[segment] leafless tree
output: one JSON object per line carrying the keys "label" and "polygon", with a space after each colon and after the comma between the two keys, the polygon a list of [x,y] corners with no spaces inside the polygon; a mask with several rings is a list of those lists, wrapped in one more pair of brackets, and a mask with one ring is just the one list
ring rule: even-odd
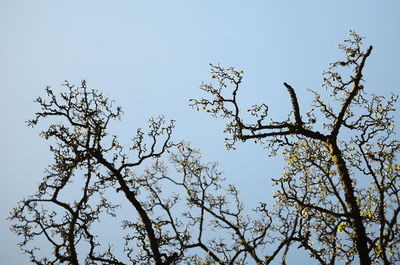
{"label": "leafless tree", "polygon": [[[57,95],[50,87],[46,88],[47,99],[37,98],[36,102],[41,106],[41,111],[27,124],[34,126],[43,119],[51,120],[49,127],[40,134],[46,139],[53,139],[55,143],[49,148],[54,156],[54,163],[45,170],[45,175],[35,194],[21,201],[12,211],[9,218],[13,223],[11,229],[23,239],[18,246],[29,255],[32,262],[38,264],[209,264],[216,263],[243,264],[249,254],[255,257],[254,248],[264,239],[266,227],[252,232],[254,221],[244,215],[244,208],[238,197],[238,192],[234,186],[222,186],[223,179],[216,163],[203,163],[200,158],[200,152],[184,142],[172,143],[171,136],[175,121],[167,123],[163,117],[149,120],[147,133],[139,128],[129,145],[123,146],[114,135],[109,135],[108,128],[111,121],[120,118],[122,110],[96,90],[89,91],[84,81],[77,87],[65,82],[66,91]],[[118,207],[134,209],[129,219],[120,221],[125,234],[121,239],[124,243],[124,249],[116,249],[109,243],[101,241],[97,230],[93,228],[107,216],[118,217]],[[210,230],[226,230],[228,238],[214,237],[215,233]],[[52,253],[38,246],[45,240],[52,246]],[[121,193],[127,202],[120,205],[114,203]],[[263,227],[272,221],[261,217]]]}
{"label": "leafless tree", "polygon": [[[227,148],[233,148],[236,142],[252,140],[262,143],[275,155],[280,150],[285,158],[286,166],[282,176],[273,180],[277,187],[276,204],[278,211],[270,214],[278,215],[273,220],[275,229],[281,233],[279,246],[266,262],[273,260],[279,250],[284,249],[282,264],[288,250],[293,244],[306,251],[321,264],[334,264],[338,261],[349,264],[358,259],[359,264],[394,264],[399,262],[399,228],[398,215],[400,210],[399,193],[399,179],[400,165],[398,161],[400,142],[395,136],[393,112],[398,97],[394,95],[387,98],[367,93],[362,76],[365,64],[372,51],[372,45],[363,51],[361,37],[351,30],[349,39],[338,46],[345,54],[345,59],[330,64],[328,70],[323,73],[323,87],[326,93],[316,90],[309,90],[314,96],[311,110],[301,113],[294,87],[286,83],[284,85],[288,92],[292,107],[287,119],[283,121],[268,120],[268,107],[264,104],[252,106],[248,111],[255,118],[253,122],[246,123],[238,103],[238,94],[244,71],[237,71],[233,68],[226,69],[217,65],[211,65],[212,77],[217,81],[216,85],[210,84],[202,84],[201,89],[208,93],[211,97],[192,101],[192,107],[205,110],[216,117],[222,117],[229,120],[224,131],[232,136],[226,142]],[[232,87],[232,93],[227,93],[228,87]]]}

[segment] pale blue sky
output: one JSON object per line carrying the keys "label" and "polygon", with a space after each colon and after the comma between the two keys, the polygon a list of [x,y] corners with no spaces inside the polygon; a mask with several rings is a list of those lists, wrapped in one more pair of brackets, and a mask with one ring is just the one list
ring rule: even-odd
{"label": "pale blue sky", "polygon": [[224,66],[234,66],[245,70],[245,79],[239,97],[244,106],[264,102],[270,105],[272,115],[286,114],[289,101],[282,83],[286,81],[296,89],[302,104],[310,103],[306,88],[318,88],[321,83],[321,70],[331,61],[338,57],[337,43],[346,38],[349,28],[366,37],[365,43],[374,45],[374,49],[365,69],[366,87],[377,94],[399,90],[398,77],[400,57],[400,1],[222,1],[215,0],[155,1],[89,0],[85,1],[37,0],[0,0],[0,109],[1,113],[0,148],[0,163],[2,183],[0,187],[0,264],[26,264],[28,260],[17,251],[15,236],[8,231],[9,224],[5,219],[16,202],[34,191],[45,166],[51,162],[48,144],[37,135],[38,130],[26,127],[24,121],[30,118],[36,109],[33,99],[43,94],[43,88],[50,84],[55,90],[65,80],[76,83],[85,78],[89,88],[98,88],[122,106],[125,112],[124,118],[115,128],[115,132],[125,138],[131,137],[138,127],[145,126],[146,118],[162,114],[177,121],[175,138],[188,140],[201,149],[206,159],[219,161],[229,182],[237,184],[250,208],[258,201],[270,201],[271,193],[269,178],[281,172],[281,159],[267,159],[266,152],[251,144],[241,145],[237,151],[227,152],[224,147],[223,121],[211,119],[204,113],[192,111],[188,106],[188,98],[201,96],[198,88],[202,80],[209,81],[209,63],[219,63]]}

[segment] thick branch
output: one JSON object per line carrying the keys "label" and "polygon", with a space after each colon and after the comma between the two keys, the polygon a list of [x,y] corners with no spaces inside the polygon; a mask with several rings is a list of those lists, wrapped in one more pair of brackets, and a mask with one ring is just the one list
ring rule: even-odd
{"label": "thick branch", "polygon": [[362,71],[365,64],[365,62],[367,58],[370,54],[372,50],[373,46],[370,46],[363,57],[363,58],[360,64],[357,69],[356,75],[354,78],[353,84],[353,88],[349,95],[346,99],[340,111],[337,119],[333,127],[333,129],[331,133],[331,137],[336,138],[340,128],[343,123],[344,116],[350,104],[353,100],[354,98],[357,94],[362,88],[359,83],[360,83],[362,76]]}
{"label": "thick branch", "polygon": [[91,151],[91,154],[103,165],[112,172],[112,173],[116,178],[120,186],[126,197],[131,203],[137,211],[146,229],[147,234],[153,254],[153,256],[156,265],[162,265],[161,254],[160,254],[158,241],[155,235],[154,229],[153,229],[151,220],[144,209],[141,204],[136,198],[135,193],[130,190],[123,178],[119,170],[118,170],[110,163],[98,152]]}
{"label": "thick branch", "polygon": [[345,200],[350,210],[351,222],[354,232],[355,243],[361,265],[370,265],[371,261],[369,257],[369,250],[367,245],[368,239],[362,219],[359,206],[357,200],[355,196],[355,192],[351,178],[347,167],[342,154],[335,142],[328,142],[329,151],[333,161],[337,168],[341,184],[344,191],[345,196]]}
{"label": "thick branch", "polygon": [[295,118],[296,124],[298,127],[302,127],[302,122],[300,114],[300,110],[298,102],[297,97],[293,88],[285,82],[284,81],[284,86],[286,87],[288,91],[290,96],[293,109]]}

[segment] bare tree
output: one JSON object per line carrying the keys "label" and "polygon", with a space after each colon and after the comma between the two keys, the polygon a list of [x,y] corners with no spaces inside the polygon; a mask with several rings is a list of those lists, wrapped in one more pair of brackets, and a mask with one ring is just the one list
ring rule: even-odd
{"label": "bare tree", "polygon": [[[89,91],[84,80],[79,87],[65,82],[66,91],[57,95],[50,87],[46,87],[47,99],[36,98],[42,110],[27,124],[34,126],[43,119],[51,120],[49,127],[40,134],[46,139],[53,139],[55,143],[49,148],[54,156],[54,163],[45,170],[45,175],[35,194],[21,201],[12,211],[9,218],[13,223],[11,229],[22,238],[19,245],[23,252],[29,254],[32,262],[38,264],[203,264],[244,264],[247,255],[256,257],[253,250],[264,239],[266,227],[252,232],[252,220],[244,214],[244,208],[238,197],[238,192],[234,186],[222,186],[223,179],[216,163],[201,163],[199,151],[182,142],[172,143],[171,136],[175,121],[167,123],[163,117],[149,120],[147,133],[138,128],[135,136],[128,145],[122,145],[115,135],[110,135],[108,129],[110,122],[121,117],[122,110],[96,90]],[[125,243],[123,249],[116,249],[99,234],[103,229],[94,228],[108,216],[118,217],[120,207],[129,212],[134,209],[128,219],[120,220],[125,235],[120,239]],[[212,230],[227,230],[223,238],[216,237]],[[46,240],[52,248],[51,254],[46,247],[38,248]],[[121,193],[126,201],[120,205],[115,202]],[[267,226],[272,222],[262,217],[262,226]]]}
{"label": "bare tree", "polygon": [[[211,65],[212,78],[217,80],[217,84],[203,84],[200,88],[212,97],[192,101],[192,106],[209,112],[214,116],[229,119],[225,132],[231,135],[226,144],[228,148],[233,148],[236,142],[252,140],[264,144],[274,155],[279,149],[285,157],[286,166],[282,176],[273,181],[277,187],[276,204],[279,210],[273,224],[281,234],[278,249],[268,258],[267,263],[272,260],[280,249],[284,249],[282,264],[289,248],[293,245],[308,251],[311,256],[322,264],[335,264],[338,260],[348,264],[358,258],[360,264],[394,264],[399,262],[399,228],[398,215],[400,210],[399,191],[399,177],[400,165],[398,161],[400,142],[395,137],[393,111],[398,97],[394,95],[387,98],[373,94],[369,95],[364,87],[363,70],[367,59],[371,54],[372,46],[362,50],[362,37],[350,30],[350,38],[338,46],[345,54],[345,59],[330,64],[328,70],[323,73],[323,88],[328,92],[324,95],[319,90],[310,90],[314,97],[311,109],[305,113],[301,111],[294,88],[285,82],[284,85],[288,92],[292,107],[287,119],[283,121],[268,120],[268,108],[265,104],[254,105],[249,111],[256,121],[246,123],[238,103],[238,93],[243,77],[243,71],[237,71],[233,68],[226,69],[217,65]],[[227,92],[228,86],[233,88],[231,93]]]}
{"label": "bare tree", "polygon": [[[20,246],[35,264],[105,264],[268,264],[278,260],[285,265],[288,253],[294,247],[304,250],[320,264],[350,263],[371,264],[393,264],[400,261],[398,215],[400,211],[398,180],[400,164],[396,163],[400,149],[400,143],[395,137],[393,112],[398,96],[385,97],[367,94],[362,77],[364,66],[373,48],[362,49],[362,38],[351,30],[349,39],[338,47],[345,52],[345,60],[329,64],[329,69],[323,73],[325,91],[309,90],[314,96],[311,110],[302,113],[293,87],[285,83],[292,105],[286,120],[280,121],[269,120],[267,104],[252,105],[247,118],[253,120],[246,123],[238,102],[238,93],[243,77],[243,71],[211,65],[213,83],[200,85],[210,97],[190,100],[192,107],[205,110],[214,116],[229,119],[224,132],[231,136],[226,141],[227,148],[235,148],[235,142],[252,140],[265,146],[274,155],[281,151],[286,163],[283,175],[272,180],[276,189],[274,207],[262,203],[252,211],[246,210],[235,186],[227,185],[216,163],[202,162],[200,152],[187,143],[171,141],[174,121],[168,122],[162,117],[149,119],[147,132],[139,128],[129,144],[123,144],[109,130],[110,122],[121,117],[121,108],[97,91],[87,89],[84,80],[79,87],[65,82],[65,91],[58,95],[50,87],[46,88],[47,99],[39,97],[36,101],[42,108],[28,124],[34,126],[44,119],[50,121],[50,126],[40,134],[46,139],[53,139],[53,144],[50,149],[54,156],[54,163],[47,168],[36,193],[18,203],[11,213],[12,230],[22,238]],[[121,223],[123,248],[117,248],[101,236],[102,229],[97,229],[109,215]],[[38,247],[43,240],[53,247],[51,252]]]}

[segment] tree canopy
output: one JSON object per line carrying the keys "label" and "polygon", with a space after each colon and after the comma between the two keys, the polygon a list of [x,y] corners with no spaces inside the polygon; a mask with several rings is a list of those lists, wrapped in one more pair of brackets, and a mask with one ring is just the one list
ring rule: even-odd
{"label": "tree canopy", "polygon": [[[12,230],[21,237],[20,247],[37,264],[248,264],[284,263],[291,248],[299,248],[320,264],[354,263],[367,264],[394,264],[400,261],[398,246],[400,237],[398,217],[400,211],[399,190],[399,161],[400,143],[395,134],[394,108],[399,96],[382,97],[369,92],[363,78],[363,71],[373,47],[363,48],[361,36],[350,30],[350,38],[338,46],[345,54],[342,60],[331,63],[323,75],[322,89],[310,90],[313,100],[310,109],[304,112],[299,104],[294,87],[284,82],[292,106],[285,120],[279,121],[269,117],[267,104],[255,104],[243,114],[239,103],[240,89],[244,75],[243,71],[211,64],[211,83],[203,83],[200,87],[206,94],[205,98],[191,100],[190,106],[227,120],[225,129],[227,149],[234,148],[237,142],[253,141],[261,145],[272,155],[283,154],[285,165],[282,175],[273,179],[275,205],[261,204],[249,212],[240,199],[237,187],[227,184],[216,162],[203,162],[199,151],[186,142],[173,140],[174,121],[167,121],[163,116],[149,119],[147,131],[139,128],[129,144],[123,144],[110,131],[110,122],[121,117],[122,110],[100,92],[88,89],[84,80],[78,87],[66,82],[64,91],[59,94],[47,86],[46,96],[35,99],[42,109],[27,123],[32,127],[46,119],[51,124],[40,135],[46,139],[52,139],[51,151],[55,161],[47,168],[36,193],[18,203],[11,213]],[[118,217],[118,207],[133,209],[128,218],[121,219],[123,249],[118,249],[101,240],[101,230],[95,228],[107,216]],[[39,248],[38,239],[46,241],[53,248],[51,252]],[[119,205],[117,197],[126,201]]]}

